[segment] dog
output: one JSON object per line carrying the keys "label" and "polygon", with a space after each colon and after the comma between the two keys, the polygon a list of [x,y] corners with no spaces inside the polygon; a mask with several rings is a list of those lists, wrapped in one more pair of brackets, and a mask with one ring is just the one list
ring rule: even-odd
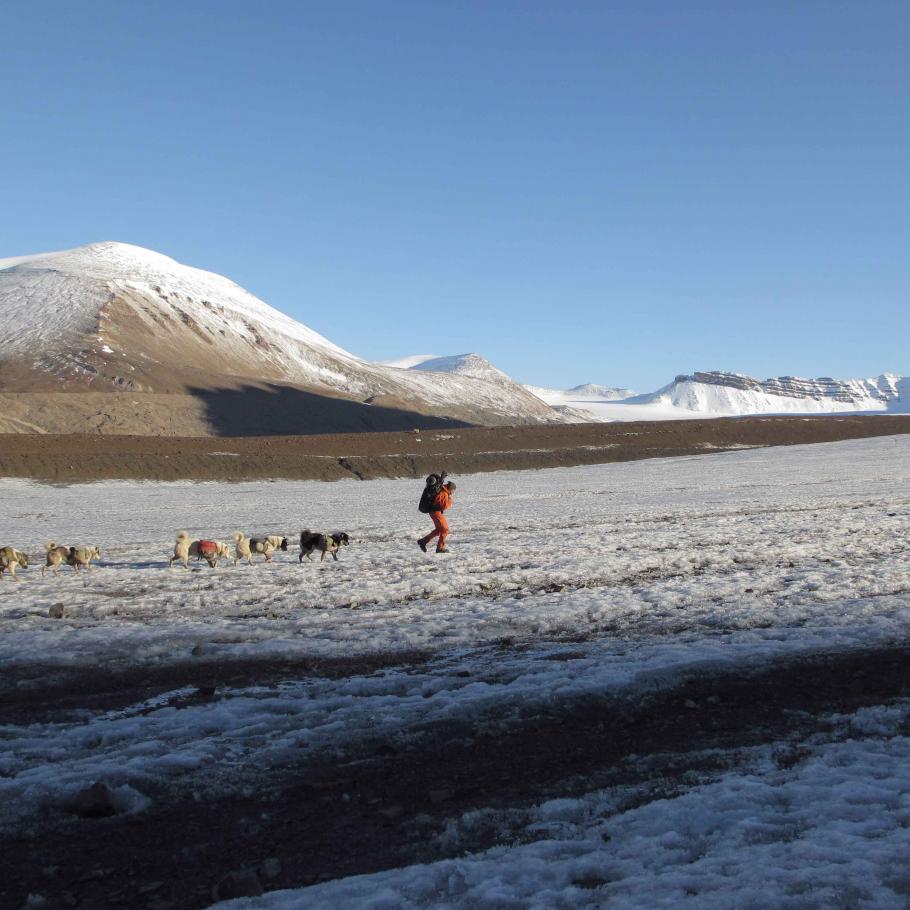
{"label": "dog", "polygon": [[288,538],[278,535],[271,535],[264,538],[271,544],[275,550],[287,551],[288,547]]}
{"label": "dog", "polygon": [[248,564],[252,564],[251,551],[248,538],[241,532],[236,532],[233,536],[235,543],[235,549],[234,566],[242,559],[246,559]]}
{"label": "dog", "polygon": [[198,560],[205,559],[211,568],[215,568],[219,558],[230,559],[230,551],[228,545],[220,541],[207,539],[199,539],[191,542],[188,548],[188,555],[194,557]]}
{"label": "dog", "polygon": [[57,576],[59,567],[64,562],[73,568],[78,574],[82,568],[92,569],[91,562],[101,558],[100,548],[93,546],[78,547],[58,545],[54,542],[50,542],[45,545],[46,553],[46,562],[42,570],[42,576],[46,575],[46,570],[49,566]]}
{"label": "dog", "polygon": [[224,543],[220,541],[215,541],[217,548],[217,556],[221,558],[230,559],[230,550],[228,544]]}
{"label": "dog", "polygon": [[259,553],[265,556],[266,562],[271,562],[276,548],[272,542],[272,538],[266,537],[267,538],[251,539],[249,541],[250,549],[252,553]]}
{"label": "dog", "polygon": [[249,565],[253,565],[252,554],[261,554],[265,556],[266,562],[271,562],[271,558],[276,548],[272,543],[270,538],[248,538],[241,532],[237,532],[233,535],[235,542],[235,565],[241,560],[245,559]]}
{"label": "dog", "polygon": [[42,568],[42,576],[45,576],[47,567],[50,567],[55,575],[58,575],[59,566],[63,563],[69,564],[70,555],[75,549],[74,547],[57,545],[55,542],[49,542],[45,544],[46,556],[46,564]]}
{"label": "dog", "polygon": [[185,569],[188,569],[189,551],[190,546],[193,542],[186,531],[180,531],[177,536],[175,542],[173,555],[168,562],[168,566],[170,569],[175,561],[179,561],[183,563]]}
{"label": "dog", "polygon": [[219,541],[202,539],[193,541],[185,531],[181,531],[177,536],[174,549],[174,554],[170,559],[168,564],[170,569],[175,561],[179,561],[183,563],[185,569],[188,569],[188,561],[191,556],[197,559],[205,559],[211,568],[215,568],[219,558],[230,558],[229,546]]}
{"label": "dog", "polygon": [[101,555],[100,549],[96,546],[88,546],[86,547],[69,547],[70,551],[66,561],[71,566],[79,573],[82,567],[92,570],[91,561],[100,559]]}
{"label": "dog", "polygon": [[28,568],[28,559],[27,555],[9,546],[0,548],[0,579],[2,579],[4,571],[8,571],[15,581],[19,582],[21,581],[16,574],[17,567]]}
{"label": "dog", "polygon": [[337,552],[342,546],[350,545],[350,538],[348,534],[343,532],[337,532],[329,535],[302,529],[300,533],[300,552],[298,561],[302,562],[304,555],[309,560],[314,552],[321,551],[320,561],[324,561],[326,554],[330,553],[336,562],[338,558]]}

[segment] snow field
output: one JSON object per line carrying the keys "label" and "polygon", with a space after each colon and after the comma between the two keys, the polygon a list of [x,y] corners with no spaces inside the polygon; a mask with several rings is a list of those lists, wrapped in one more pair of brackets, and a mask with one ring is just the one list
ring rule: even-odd
{"label": "snow field", "polygon": [[527,810],[473,812],[451,823],[446,835],[456,850],[460,831],[486,826],[498,828],[509,845],[434,863],[344,879],[308,888],[217,904],[220,910],[320,910],[342,907],[396,910],[427,908],[639,908],[643,910],[684,905],[702,910],[767,910],[771,908],[905,908],[910,897],[910,879],[904,860],[910,841],[910,740],[906,735],[910,703],[868,710],[843,721],[834,739],[807,744],[807,758],[791,769],[780,767],[772,746],[748,750],[738,770],[662,798],[655,794],[638,806],[640,795],[620,788],[592,793],[582,798],[553,800]]}
{"label": "snow field", "polygon": [[[717,667],[750,667],[777,656],[905,639],[910,622],[910,436],[532,472],[506,472],[460,478],[452,519],[451,558],[421,554],[414,542],[430,525],[416,510],[420,481],[175,484],[122,482],[60,487],[4,479],[0,539],[35,558],[19,584],[0,582],[0,661],[24,691],[51,671],[279,657],[343,659],[385,654],[393,666],[373,673],[226,689],[209,701],[180,690],[114,711],[87,711],[49,723],[0,726],[0,827],[40,830],[62,799],[100,778],[118,788],[134,812],[144,810],[144,795],[175,785],[204,797],[264,785],[268,775],[313,750],[342,757],[357,741],[374,736],[405,747],[428,724],[469,719],[494,729],[586,693],[633,696]],[[672,905],[691,891],[697,906],[900,906],[909,886],[892,867],[906,846],[906,707],[892,706],[842,720],[843,737],[813,744],[811,758],[788,771],[776,765],[759,749],[737,771],[638,808],[616,808],[616,794],[592,794],[499,819],[520,846],[263,899],[256,907],[367,906],[598,906],[606,894],[625,907]],[[293,547],[270,564],[166,569],[174,536],[183,527],[196,536],[287,533]],[[41,541],[100,545],[102,564],[91,574],[40,577]],[[297,563],[295,529],[349,531],[354,542],[334,561]],[[759,881],[768,882],[770,903],[746,900]],[[49,619],[48,607],[63,603],[67,618]],[[477,820],[455,819],[450,837]],[[831,889],[829,903],[814,903],[821,887]]]}

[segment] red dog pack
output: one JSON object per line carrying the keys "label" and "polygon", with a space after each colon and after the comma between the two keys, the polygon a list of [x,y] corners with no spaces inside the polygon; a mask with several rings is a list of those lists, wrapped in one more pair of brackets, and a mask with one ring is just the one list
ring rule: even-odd
{"label": "red dog pack", "polygon": [[199,540],[198,545],[198,551],[200,555],[207,558],[216,556],[218,548],[216,542],[211,540]]}

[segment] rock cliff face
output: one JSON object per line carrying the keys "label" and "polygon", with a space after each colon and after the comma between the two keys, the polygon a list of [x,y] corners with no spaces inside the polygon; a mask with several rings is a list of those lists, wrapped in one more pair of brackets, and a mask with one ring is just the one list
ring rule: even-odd
{"label": "rock cliff face", "polygon": [[629,399],[619,404],[661,413],[666,416],[737,416],[753,414],[871,412],[906,412],[910,394],[908,380],[892,374],[885,374],[873,379],[836,380],[828,377],[813,379],[785,376],[761,381],[745,375],[715,371],[704,371],[680,375],[670,384],[654,393]]}
{"label": "rock cliff face", "polygon": [[828,377],[813,379],[788,376],[767,379],[762,381],[740,374],[715,371],[699,372],[690,375],[676,376],[676,383],[692,382],[794,398],[803,398],[822,402],[826,400],[848,404],[862,403],[870,400],[885,403],[900,398],[898,387],[900,377],[890,374],[884,374],[875,379],[838,380]]}

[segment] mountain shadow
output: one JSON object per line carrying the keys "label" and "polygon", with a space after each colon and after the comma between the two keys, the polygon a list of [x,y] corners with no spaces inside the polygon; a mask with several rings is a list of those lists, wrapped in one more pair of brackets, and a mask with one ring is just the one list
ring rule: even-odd
{"label": "mountain shadow", "polygon": [[278,384],[264,383],[256,385],[244,385],[233,388],[208,388],[190,387],[187,392],[203,402],[207,419],[213,434],[220,436],[304,435],[455,428],[472,426],[466,422],[445,417],[435,417],[403,409],[333,397]]}

